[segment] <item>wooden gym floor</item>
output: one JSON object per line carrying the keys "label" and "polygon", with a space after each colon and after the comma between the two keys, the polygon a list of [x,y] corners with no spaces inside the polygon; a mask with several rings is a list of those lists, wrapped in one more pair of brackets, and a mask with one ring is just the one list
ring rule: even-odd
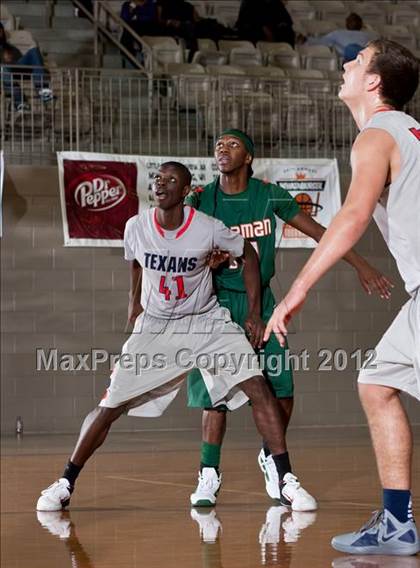
{"label": "wooden gym floor", "polygon": [[[60,475],[75,441],[76,436],[24,436],[20,439],[3,437],[1,520],[2,546],[2,568],[247,568],[270,566],[287,568],[420,568],[420,557],[350,557],[334,551],[329,544],[333,535],[359,528],[380,504],[380,491],[368,433],[365,428],[307,429],[289,430],[289,447],[293,465],[304,485],[320,502],[317,513],[292,513],[270,501],[265,493],[262,476],[255,461],[260,442],[254,431],[228,431],[222,461],[224,480],[216,509],[190,512],[189,495],[195,486],[199,449],[199,431],[147,431],[129,434],[111,433],[102,449],[92,458],[80,476],[68,513],[36,515],[35,504],[40,492]],[[420,519],[420,429],[417,427],[414,463],[414,511]]]}

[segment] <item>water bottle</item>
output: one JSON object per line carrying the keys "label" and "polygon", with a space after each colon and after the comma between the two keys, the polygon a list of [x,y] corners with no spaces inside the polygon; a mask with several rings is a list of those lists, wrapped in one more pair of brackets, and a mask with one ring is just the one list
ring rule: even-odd
{"label": "water bottle", "polygon": [[16,420],[16,435],[19,436],[23,434],[23,421],[21,416],[18,416]]}

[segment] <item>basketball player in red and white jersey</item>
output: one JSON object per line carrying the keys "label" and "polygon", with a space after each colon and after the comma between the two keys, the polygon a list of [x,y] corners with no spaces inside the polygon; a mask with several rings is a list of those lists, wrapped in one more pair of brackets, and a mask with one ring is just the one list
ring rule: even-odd
{"label": "basketball player in red and white jersey", "polygon": [[356,59],[346,64],[339,96],[349,108],[360,130],[351,153],[352,178],[345,202],[283,300],[275,310],[266,330],[266,339],[273,330],[282,342],[287,332],[287,325],[291,318],[303,305],[310,288],[362,237],[373,215],[394,258],[410,298],[401,310],[377,346],[375,368],[363,368],[358,378],[360,399],[367,416],[383,491],[383,508],[359,531],[334,537],[331,545],[339,551],[354,554],[413,555],[420,550],[419,539],[412,512],[411,489],[412,434],[408,418],[400,400],[400,392],[406,392],[420,401],[420,124],[401,110],[415,94],[419,79],[419,61],[406,48],[388,40],[375,40],[359,53]]}
{"label": "basketball player in red and white jersey", "polygon": [[[141,299],[136,284],[131,291],[130,314],[137,313],[133,333],[123,346],[122,355],[112,373],[110,385],[100,403],[85,419],[77,443],[60,479],[43,491],[37,502],[37,511],[58,511],[68,505],[77,478],[86,461],[104,441],[113,422],[125,413],[136,416],[159,417],[175,397],[188,371],[196,366],[200,368],[213,404],[225,404],[233,410],[250,399],[256,425],[272,452],[274,461],[286,451],[283,423],[276,401],[262,375],[251,343],[257,345],[261,342],[265,326],[260,317],[260,282],[257,256],[252,246],[239,235],[229,230],[222,222],[184,205],[184,199],[191,189],[191,174],[185,166],[177,162],[167,162],[161,166],[152,186],[158,206],[133,217],[127,221],[124,238],[125,258],[132,263],[132,283],[138,283],[141,277]],[[211,271],[207,262],[208,255],[215,249],[228,251],[233,258],[243,259],[244,279],[250,307],[244,326],[252,343],[246,339],[244,330],[232,322],[229,311],[219,305],[213,290]]]}

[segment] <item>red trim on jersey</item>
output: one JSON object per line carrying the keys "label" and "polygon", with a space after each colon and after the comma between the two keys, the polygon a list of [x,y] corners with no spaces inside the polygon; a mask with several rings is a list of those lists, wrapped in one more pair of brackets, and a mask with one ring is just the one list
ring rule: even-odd
{"label": "red trim on jersey", "polygon": [[[179,238],[181,236],[186,232],[189,227],[196,212],[192,207],[190,207],[190,211],[187,219],[184,224],[178,231],[175,236],[175,238]],[[155,209],[153,219],[155,227],[159,234],[163,237],[165,237],[165,233],[164,230],[157,220],[157,209]]]}
{"label": "red trim on jersey", "polygon": [[153,219],[155,227],[159,234],[163,237],[165,236],[163,228],[161,227],[157,219],[157,209],[155,209],[154,212]]}
{"label": "red trim on jersey", "polygon": [[378,107],[375,111],[374,114],[382,112],[384,112],[396,110],[391,107],[387,106],[380,106],[382,107]]}
{"label": "red trim on jersey", "polygon": [[408,130],[420,141],[420,129],[417,129],[413,127]]}
{"label": "red trim on jersey", "polygon": [[194,208],[193,209],[191,206],[189,215],[183,227],[181,227],[179,231],[176,234],[175,238],[179,238],[182,234],[184,234],[189,227],[196,212]]}

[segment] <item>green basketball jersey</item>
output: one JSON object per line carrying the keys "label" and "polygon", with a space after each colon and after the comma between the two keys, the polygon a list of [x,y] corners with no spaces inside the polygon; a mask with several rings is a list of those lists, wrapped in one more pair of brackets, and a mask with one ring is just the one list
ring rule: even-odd
{"label": "green basketball jersey", "polygon": [[[187,197],[187,203],[201,211],[220,220],[228,227],[250,241],[259,255],[261,279],[262,286],[268,286],[275,270],[275,241],[276,215],[286,222],[293,218],[299,211],[299,206],[291,195],[281,187],[255,178],[250,178],[246,189],[238,194],[225,194],[220,187],[218,179]],[[245,288],[241,268],[234,265],[215,271],[215,284],[217,289],[224,289],[245,292]]]}

